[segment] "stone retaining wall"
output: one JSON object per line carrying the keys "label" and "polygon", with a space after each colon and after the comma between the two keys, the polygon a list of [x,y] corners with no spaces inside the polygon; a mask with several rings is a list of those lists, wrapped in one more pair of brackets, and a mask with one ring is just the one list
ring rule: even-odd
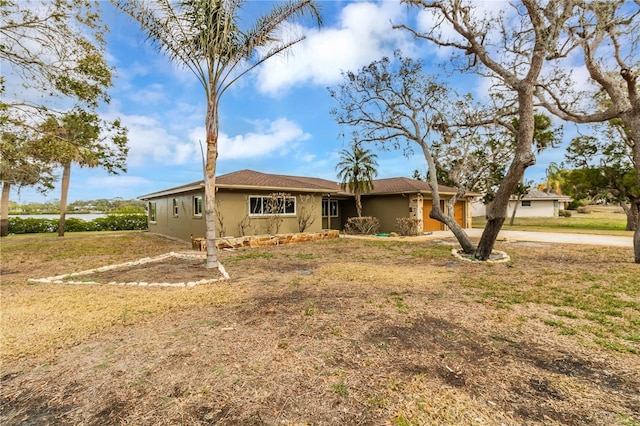
{"label": "stone retaining wall", "polygon": [[253,247],[268,246],[286,244],[292,244],[311,241],[325,240],[339,238],[339,230],[325,230],[325,231],[314,233],[299,233],[272,235],[264,235],[237,237],[223,237],[216,239],[216,245],[218,249],[232,248]]}

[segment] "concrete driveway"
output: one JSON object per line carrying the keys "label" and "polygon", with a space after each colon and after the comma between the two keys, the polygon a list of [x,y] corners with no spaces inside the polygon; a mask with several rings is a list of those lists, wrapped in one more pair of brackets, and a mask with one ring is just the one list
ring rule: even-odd
{"label": "concrete driveway", "polygon": [[[501,230],[498,237],[499,240],[518,241],[559,243],[568,244],[599,245],[625,247],[633,247],[633,241],[632,236],[614,236],[586,234],[533,232],[527,231],[519,231]],[[428,239],[453,237],[453,233],[449,231],[437,231],[427,236]],[[480,238],[483,229],[464,229],[470,237]]]}
{"label": "concrete driveway", "polygon": [[[497,240],[506,240],[510,242],[522,241],[523,242],[539,242],[586,245],[599,245],[619,247],[633,247],[633,236],[617,236],[586,234],[568,233],[551,233],[541,232],[501,230]],[[451,231],[435,231],[420,236],[412,237],[379,237],[371,235],[357,235],[339,234],[343,238],[366,239],[403,240],[417,241],[424,240],[431,240],[449,238],[455,238]],[[483,229],[465,229],[465,231],[471,238],[480,238],[482,234]]]}

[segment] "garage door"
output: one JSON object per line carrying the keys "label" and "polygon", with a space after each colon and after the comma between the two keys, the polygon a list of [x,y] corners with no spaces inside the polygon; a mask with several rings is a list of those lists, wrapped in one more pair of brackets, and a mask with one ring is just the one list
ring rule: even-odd
{"label": "garage door", "polygon": [[462,201],[457,201],[454,207],[454,218],[458,224],[462,227],[464,227],[464,202]]}
{"label": "garage door", "polygon": [[[429,217],[432,207],[432,200],[423,200],[423,231],[439,231],[443,229],[443,224],[436,220]],[[441,208],[443,208],[443,203],[441,200]]]}

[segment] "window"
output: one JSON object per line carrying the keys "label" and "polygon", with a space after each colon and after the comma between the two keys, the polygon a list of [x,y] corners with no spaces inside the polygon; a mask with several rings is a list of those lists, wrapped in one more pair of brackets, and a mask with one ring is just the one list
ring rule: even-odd
{"label": "window", "polygon": [[178,217],[179,212],[178,199],[174,198],[173,198],[172,202],[173,214],[174,217]]}
{"label": "window", "polygon": [[296,215],[296,198],[292,196],[249,196],[249,212],[250,216],[265,216],[278,214],[291,215]]}
{"label": "window", "polygon": [[193,199],[193,215],[196,216],[202,216],[203,208],[203,197],[201,196],[194,196]]}
{"label": "window", "polygon": [[328,217],[328,212],[330,212],[330,216],[333,217],[338,217],[338,202],[337,200],[333,200],[323,199],[322,202],[322,217]]}
{"label": "window", "polygon": [[529,200],[522,200],[521,202],[521,206],[524,207],[531,207],[531,201]]}
{"label": "window", "polygon": [[156,202],[149,202],[148,205],[148,213],[149,221],[152,222],[156,222]]}

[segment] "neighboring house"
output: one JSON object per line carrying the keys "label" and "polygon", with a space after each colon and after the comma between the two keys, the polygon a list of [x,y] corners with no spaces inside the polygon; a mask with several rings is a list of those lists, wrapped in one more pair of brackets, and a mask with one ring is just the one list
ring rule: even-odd
{"label": "neighboring house", "polygon": [[[237,236],[276,233],[275,222],[279,222],[277,233],[294,233],[299,231],[298,220],[306,211],[314,220],[305,232],[318,232],[324,229],[342,229],[348,218],[356,215],[354,198],[352,194],[340,190],[339,183],[323,179],[307,177],[268,174],[249,170],[243,170],[216,177],[216,233],[220,236]],[[139,198],[148,202],[149,231],[189,241],[191,235],[202,238],[205,234],[204,209],[204,183],[201,181],[145,195]],[[416,217],[424,219],[424,231],[444,229],[442,224],[428,217],[431,206],[429,185],[425,182],[404,178],[374,180],[374,191],[362,195],[363,215],[380,218],[382,232],[395,231],[396,219],[400,217]],[[470,197],[456,204],[455,217],[463,227],[471,227]],[[453,188],[441,187],[441,195],[445,200],[456,192]],[[275,221],[273,209],[274,203],[279,212]]]}
{"label": "neighboring house", "polygon": [[[507,209],[507,217],[511,217],[515,206],[519,203],[516,213],[516,217],[559,217],[559,211],[566,208],[568,204],[572,199],[570,197],[553,193],[548,193],[536,190],[532,190],[519,202],[515,196],[512,196]],[[486,205],[479,200],[473,202],[472,208],[473,216],[485,216],[486,212]]]}

